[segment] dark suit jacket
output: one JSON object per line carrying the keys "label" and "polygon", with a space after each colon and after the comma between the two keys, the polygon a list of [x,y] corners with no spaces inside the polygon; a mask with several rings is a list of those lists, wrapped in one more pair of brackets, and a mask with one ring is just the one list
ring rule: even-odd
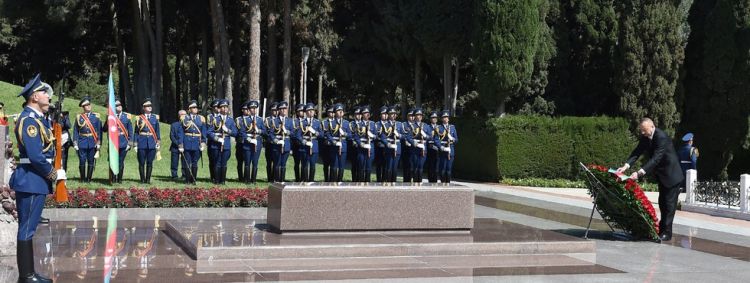
{"label": "dark suit jacket", "polygon": [[648,174],[654,173],[657,178],[660,185],[667,187],[674,187],[683,181],[684,176],[681,170],[678,157],[671,139],[665,132],[656,128],[652,139],[641,136],[638,146],[633,151],[627,161],[628,164],[633,165],[643,153],[648,153],[651,157],[642,168]]}

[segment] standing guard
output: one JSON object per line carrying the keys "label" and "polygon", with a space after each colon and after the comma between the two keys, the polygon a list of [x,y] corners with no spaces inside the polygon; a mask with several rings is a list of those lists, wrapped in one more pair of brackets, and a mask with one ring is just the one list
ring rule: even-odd
{"label": "standing guard", "polygon": [[358,171],[357,181],[362,182],[371,182],[371,176],[372,164],[375,158],[375,145],[372,141],[376,140],[375,132],[377,132],[376,125],[374,122],[370,121],[370,111],[369,106],[364,106],[360,109],[360,113],[363,118],[357,122],[355,135],[359,142],[358,141],[359,146],[356,159]]}
{"label": "standing guard", "polygon": [[301,139],[303,123],[305,119],[305,104],[297,104],[295,108],[296,110],[296,116],[292,120],[292,129],[291,148],[294,161],[294,166],[293,168],[295,176],[295,182],[302,182],[301,167],[305,148],[303,148],[302,137]]}
{"label": "standing guard", "polygon": [[245,182],[244,178],[245,174],[244,169],[246,164],[244,158],[245,154],[244,150],[245,146],[244,147],[245,139],[241,135],[242,127],[245,126],[240,123],[249,116],[249,111],[247,102],[240,104],[241,114],[235,117],[235,124],[237,128],[237,135],[235,139],[235,143],[236,147],[235,152],[236,166],[238,181]]}
{"label": "standing guard", "polygon": [[98,113],[91,112],[90,97],[85,97],[80,101],[79,106],[83,108],[83,112],[77,116],[73,134],[74,149],[78,152],[79,160],[79,171],[81,178],[81,182],[87,183],[91,181],[95,165],[95,160],[101,145],[102,124]]}
{"label": "standing guard", "polygon": [[278,116],[274,118],[270,126],[266,131],[271,141],[271,157],[274,163],[273,181],[278,182],[285,182],[286,170],[286,165],[291,149],[291,139],[292,119],[287,118],[288,112],[288,104],[285,100],[278,104]]}
{"label": "standing guard", "polygon": [[412,182],[412,160],[414,156],[414,145],[409,141],[405,139],[411,136],[412,132],[412,127],[414,120],[415,109],[410,109],[407,114],[407,121],[402,123],[404,129],[405,135],[403,135],[403,141],[401,165],[402,166],[403,182]]}
{"label": "standing guard", "polygon": [[160,148],[160,135],[159,116],[151,113],[152,111],[152,102],[148,97],[143,103],[143,113],[136,118],[133,140],[138,157],[140,181],[142,183],[150,183],[150,180],[153,167],[153,161],[156,155],[156,153]]}
{"label": "standing guard", "polygon": [[450,111],[443,111],[442,116],[442,123],[435,128],[433,138],[435,145],[439,146],[438,161],[437,165],[439,177],[442,183],[450,183],[451,181],[452,164],[455,157],[455,144],[458,139],[455,126],[449,124],[450,115]]}
{"label": "standing guard", "polygon": [[361,113],[361,107],[355,106],[353,113],[353,120],[349,122],[348,131],[351,133],[347,139],[348,159],[351,165],[351,174],[353,182],[361,182],[360,178],[362,174],[359,164],[358,160],[361,146],[361,142],[358,135],[358,130],[361,123],[362,116]]}
{"label": "standing guard", "polygon": [[242,148],[238,146],[237,150],[242,151],[244,155],[243,157],[245,164],[244,173],[244,177],[240,178],[246,183],[256,183],[258,162],[263,144],[262,136],[265,131],[263,119],[257,115],[257,110],[260,102],[253,100],[247,103],[248,115],[243,117],[242,123],[237,125],[238,129],[238,139],[243,139]]}
{"label": "standing guard", "polygon": [[187,177],[186,183],[191,184],[195,184],[197,179],[198,169],[198,162],[201,158],[202,153],[206,148],[206,137],[204,134],[206,131],[206,121],[203,116],[198,114],[198,105],[197,101],[193,100],[188,104],[189,114],[183,117],[181,121],[182,135],[182,143],[181,147],[184,148],[183,159],[183,171],[187,171],[182,174]]}
{"label": "standing guard", "polygon": [[325,182],[331,182],[330,178],[330,173],[332,160],[329,158],[330,156],[329,152],[332,145],[330,143],[325,137],[324,133],[330,131],[329,125],[331,125],[331,121],[335,118],[334,110],[334,105],[329,105],[326,109],[326,113],[327,117],[321,122],[321,129],[324,134],[320,136],[319,147],[319,153],[321,157],[323,165],[323,173]]}
{"label": "standing guard", "polygon": [[350,134],[348,130],[349,128],[349,122],[343,119],[344,113],[344,109],[342,104],[338,103],[334,105],[335,117],[336,118],[328,120],[327,130],[324,134],[327,141],[330,146],[328,150],[328,154],[331,162],[330,166],[329,179],[330,182],[341,182],[343,178],[343,172],[345,168],[347,149],[346,139]]}
{"label": "standing guard", "polygon": [[414,111],[414,120],[409,128],[411,132],[410,135],[413,141],[410,155],[411,180],[412,182],[421,183],[423,179],[423,170],[427,155],[427,141],[432,139],[431,127],[422,122],[423,116],[423,110],[417,107]]}
{"label": "standing guard", "polygon": [[115,100],[115,109],[116,107],[115,121],[118,132],[119,146],[118,150],[119,154],[119,172],[115,177],[110,170],[112,183],[122,183],[122,179],[124,168],[124,163],[127,153],[130,149],[130,137],[133,130],[131,120],[132,118],[130,114],[123,112],[122,106],[120,100]]}
{"label": "standing guard", "polygon": [[231,155],[231,137],[236,136],[237,132],[236,126],[232,118],[229,114],[229,102],[222,98],[219,102],[219,114],[214,115],[213,122],[209,127],[207,132],[209,143],[209,156],[214,156],[215,162],[215,166],[210,169],[215,170],[214,175],[215,179],[214,184],[224,184],[226,180],[227,162]]}
{"label": "standing guard", "polygon": [[274,123],[276,118],[278,115],[278,102],[273,102],[270,107],[271,115],[265,118],[264,123],[265,128],[264,137],[265,135],[264,144],[265,150],[264,154],[266,161],[267,181],[272,183],[275,179],[274,173],[275,169],[275,161],[272,154],[275,143],[269,134],[269,132]]}
{"label": "standing guard", "polygon": [[319,144],[318,140],[322,133],[320,121],[315,118],[315,105],[309,102],[305,107],[307,116],[303,121],[299,136],[302,144],[302,177],[302,181],[307,182],[314,182],[316,165],[319,153]]}
{"label": "standing guard", "polygon": [[[205,128],[204,134],[207,142],[210,143],[208,135],[208,130],[214,123],[215,118],[219,113],[219,105],[220,99],[214,99],[211,104],[211,112],[207,116],[207,124]],[[208,152],[209,164],[209,169],[211,182],[215,184],[216,182],[216,175],[215,177],[216,169],[215,171],[216,165],[216,156],[212,155],[211,151]]]}
{"label": "standing guard", "polygon": [[388,122],[388,110],[389,110],[387,106],[382,106],[379,110],[380,116],[380,120],[375,124],[377,137],[376,139],[375,158],[374,162],[376,166],[376,182],[385,182],[384,175],[387,165],[385,161],[385,153],[388,149],[388,143],[384,142],[380,137],[384,130],[387,129],[386,125]]}
{"label": "standing guard", "polygon": [[437,183],[438,178],[437,167],[437,162],[439,149],[439,145],[436,145],[433,138],[436,129],[438,125],[438,113],[434,111],[430,113],[430,122],[427,126],[426,132],[429,131],[428,134],[431,138],[428,140],[426,164],[425,166],[427,170],[428,178],[428,182],[433,183]]}
{"label": "standing guard", "polygon": [[[173,180],[180,178],[178,174],[178,168],[185,150],[183,143],[184,134],[182,128],[181,122],[186,115],[186,110],[178,110],[178,121],[174,122],[170,125],[170,142],[171,140],[170,149],[171,156],[170,169],[170,173]],[[182,176],[183,180],[187,179],[185,170],[185,164],[183,164]]]}

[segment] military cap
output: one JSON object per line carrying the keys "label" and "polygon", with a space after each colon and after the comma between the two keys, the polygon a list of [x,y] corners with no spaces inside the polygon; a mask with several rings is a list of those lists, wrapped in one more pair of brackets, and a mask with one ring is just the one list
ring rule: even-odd
{"label": "military cap", "polygon": [[198,102],[195,100],[191,100],[189,103],[188,108],[197,108],[198,106]]}
{"label": "military cap", "polygon": [[47,91],[50,96],[52,96],[51,87],[47,84],[42,82],[40,78],[40,74],[38,74],[33,78],[31,79],[17,96],[21,96],[27,99],[32,94],[37,91]]}
{"label": "military cap", "polygon": [[307,103],[309,104],[306,104],[305,109],[307,111],[311,110],[315,110],[315,104],[311,103]]}
{"label": "military cap", "polygon": [[693,133],[689,133],[685,134],[682,138],[682,141],[686,142],[692,140],[694,136]]}
{"label": "military cap", "polygon": [[365,106],[361,107],[361,112],[362,114],[369,113],[370,113],[370,111],[369,106]]}
{"label": "military cap", "polygon": [[388,111],[389,114],[396,114],[399,112],[396,109],[396,107],[390,107]]}
{"label": "military cap", "polygon": [[422,115],[424,114],[421,108],[415,108],[413,111],[413,115]]}
{"label": "military cap", "polygon": [[215,99],[211,102],[210,106],[213,108],[219,107],[220,100],[219,99]]}
{"label": "military cap", "polygon": [[288,102],[284,101],[283,101],[279,102],[279,103],[277,107],[279,109],[284,109],[288,108]]}
{"label": "military cap", "polygon": [[[79,103],[79,107],[82,107],[90,104],[90,97],[86,96],[82,98]],[[149,104],[150,106],[150,102],[149,100]]]}
{"label": "military cap", "polygon": [[273,102],[271,105],[270,109],[273,111],[278,109],[278,102]]}
{"label": "military cap", "polygon": [[220,99],[219,104],[218,106],[221,107],[225,106],[229,106],[229,101],[225,99]]}
{"label": "military cap", "polygon": [[380,109],[380,114],[387,114],[389,110],[389,107],[387,106],[382,106]]}
{"label": "military cap", "polygon": [[115,106],[121,106],[121,101],[119,100],[115,100]]}
{"label": "military cap", "polygon": [[355,108],[354,106],[354,110],[353,113],[356,114],[361,114],[361,107],[357,106]]}
{"label": "military cap", "polygon": [[305,111],[305,104],[300,104],[302,103],[296,105],[296,110],[297,112],[301,111]]}
{"label": "military cap", "polygon": [[450,112],[447,110],[443,110],[441,116],[442,117],[450,117]]}
{"label": "military cap", "polygon": [[249,109],[249,102],[244,102],[246,103],[242,103],[240,107],[241,110]]}
{"label": "military cap", "polygon": [[436,111],[432,111],[430,114],[430,118],[439,118],[437,113]]}
{"label": "military cap", "polygon": [[248,108],[258,108],[259,106],[259,102],[256,100],[252,100],[248,102]]}
{"label": "military cap", "polygon": [[148,106],[152,106],[152,102],[150,98],[146,98],[142,105],[144,107]]}
{"label": "military cap", "polygon": [[340,103],[336,103],[334,106],[334,111],[339,111],[339,110],[343,111],[344,109],[343,105]]}
{"label": "military cap", "polygon": [[334,105],[330,105],[326,108],[326,112],[329,113],[333,113],[334,111]]}

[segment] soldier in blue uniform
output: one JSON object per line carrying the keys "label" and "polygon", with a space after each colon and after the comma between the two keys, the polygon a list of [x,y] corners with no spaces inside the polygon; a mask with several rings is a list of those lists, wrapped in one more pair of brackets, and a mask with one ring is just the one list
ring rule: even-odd
{"label": "soldier in blue uniform", "polygon": [[380,138],[383,130],[386,129],[386,125],[388,121],[388,106],[382,106],[379,110],[380,117],[379,121],[375,123],[376,130],[375,151],[375,160],[374,160],[376,168],[376,182],[385,182],[384,175],[386,166],[384,154],[388,147],[386,143]]}
{"label": "soldier in blue uniform", "polygon": [[81,178],[81,182],[90,182],[92,177],[95,165],[95,157],[101,145],[102,124],[98,113],[92,113],[90,101],[89,97],[85,97],[80,101],[79,106],[83,108],[83,113],[77,115],[73,135],[73,142],[75,150],[78,152],[79,160],[79,171]]}
{"label": "soldier in blue uniform", "polygon": [[331,162],[330,157],[328,153],[331,146],[328,141],[325,137],[324,133],[328,131],[328,126],[332,123],[329,121],[335,118],[335,114],[333,110],[334,109],[333,105],[329,105],[326,109],[326,118],[321,121],[321,131],[323,132],[319,137],[319,155],[321,159],[323,166],[323,173],[325,182],[330,182],[330,176]]}
{"label": "soldier in blue uniform", "polygon": [[257,168],[261,150],[263,146],[263,140],[262,135],[264,134],[265,130],[263,119],[256,114],[259,106],[259,101],[252,100],[247,103],[248,115],[243,117],[237,125],[238,129],[238,139],[243,140],[242,147],[241,149],[238,145],[238,151],[242,151],[244,155],[243,158],[245,161],[244,176],[242,180],[247,183],[255,183],[257,179]]}
{"label": "soldier in blue uniform", "polygon": [[207,132],[209,144],[209,156],[214,156],[215,160],[215,166],[210,169],[215,170],[214,175],[215,179],[214,184],[224,184],[226,180],[227,162],[231,155],[231,137],[237,136],[237,129],[233,119],[229,114],[229,102],[222,98],[219,103],[219,114],[214,115],[213,122],[208,128]]}
{"label": "soldier in blue uniform", "polygon": [[[69,117],[69,111],[62,111],[58,120],[60,123],[62,131],[61,137],[62,141],[61,140],[62,146],[62,165],[63,169],[67,171],[68,154],[69,150],[73,145],[73,141],[70,137],[70,131],[72,127]],[[52,107],[55,104],[51,104]]]}
{"label": "soldier in blue uniform", "polygon": [[458,139],[455,127],[449,123],[450,115],[450,111],[443,111],[442,116],[442,123],[435,128],[433,134],[434,132],[433,140],[435,144],[439,149],[438,155],[437,170],[441,183],[450,183],[451,181],[452,164],[455,157],[455,144]]}
{"label": "soldier in blue uniform", "polygon": [[362,174],[359,162],[358,161],[360,150],[360,145],[361,143],[357,134],[358,127],[361,123],[362,115],[360,106],[355,106],[353,112],[353,119],[349,123],[348,131],[351,133],[347,139],[347,149],[348,154],[347,158],[351,165],[352,182],[361,182],[360,178]]}
{"label": "soldier in blue uniform", "polygon": [[414,152],[414,145],[406,140],[407,135],[410,136],[412,132],[412,126],[414,121],[414,117],[415,109],[410,109],[407,114],[407,121],[402,123],[404,130],[405,134],[402,138],[403,144],[402,148],[401,161],[402,170],[403,182],[412,182],[412,160]]}
{"label": "soldier in blue uniform", "polygon": [[[133,129],[131,121],[131,115],[123,112],[122,106],[120,101],[116,99],[115,104],[116,111],[115,118],[115,122],[118,133],[119,173],[115,176],[111,176],[111,180],[116,183],[121,183],[124,169],[124,164],[127,153],[130,149],[130,137],[132,134]],[[111,169],[109,174],[112,174]]]}
{"label": "soldier in blue uniform", "polygon": [[304,153],[304,149],[302,145],[302,138],[301,140],[303,122],[306,117],[305,106],[304,104],[297,104],[295,108],[296,110],[296,116],[292,120],[292,130],[291,145],[292,155],[294,160],[294,164],[293,169],[294,170],[295,182],[302,182],[301,167]]}
{"label": "soldier in blue uniform", "polygon": [[54,139],[50,124],[43,116],[49,109],[52,90],[48,85],[41,82],[38,74],[25,86],[19,95],[25,97],[25,107],[18,117],[15,127],[16,137],[20,158],[18,166],[11,176],[9,183],[10,188],[15,191],[18,216],[17,251],[17,262],[19,273],[18,282],[52,282],[52,280],[41,276],[35,272],[34,265],[33,238],[43,210],[45,199],[47,194],[53,193],[53,182],[67,178],[64,170],[55,170],[52,163],[55,153]]}
{"label": "soldier in blue uniform", "polygon": [[376,146],[374,142],[376,139],[375,133],[377,132],[376,125],[373,121],[370,121],[370,111],[369,106],[364,106],[360,108],[361,119],[355,123],[355,130],[352,134],[357,141],[357,146],[358,144],[356,159],[357,167],[356,181],[361,182],[371,182],[371,177],[372,164],[375,158],[375,151]]}
{"label": "soldier in blue uniform", "polygon": [[237,135],[235,139],[236,148],[235,151],[235,157],[237,162],[236,167],[238,179],[241,182],[247,182],[243,179],[245,179],[244,169],[246,164],[244,158],[245,154],[243,149],[245,148],[244,145],[245,140],[241,137],[241,133],[242,127],[241,122],[249,115],[248,102],[240,104],[241,114],[243,115],[238,115],[235,119],[235,124],[237,128]]}
{"label": "soldier in blue uniform", "polygon": [[152,105],[151,101],[148,97],[143,103],[143,113],[135,118],[135,127],[133,137],[134,146],[138,157],[140,181],[142,183],[150,183],[150,180],[153,167],[153,161],[157,152],[160,148],[160,137],[159,116],[152,113]]}
{"label": "soldier in blue uniform", "polygon": [[[179,178],[178,173],[179,168],[179,163],[181,163],[181,158],[185,150],[184,151],[183,143],[182,139],[184,138],[183,133],[182,126],[181,122],[187,114],[185,110],[178,110],[178,121],[174,122],[170,125],[170,139],[171,143],[170,148],[171,158],[170,169],[171,177],[174,181]],[[184,168],[184,163],[183,166],[182,178],[186,179]]]}
{"label": "soldier in blue uniform", "polygon": [[329,182],[341,182],[343,178],[343,175],[346,163],[347,149],[347,144],[346,139],[350,136],[349,127],[349,122],[343,119],[344,113],[344,109],[342,104],[338,103],[334,105],[335,117],[334,119],[328,119],[328,125],[324,128],[328,129],[324,133],[325,138],[330,146],[328,149],[328,156],[330,163]]}
{"label": "soldier in blue uniform", "polygon": [[397,134],[396,138],[400,140],[396,144],[395,157],[391,161],[392,173],[390,176],[390,182],[396,182],[398,173],[398,166],[403,153],[402,146],[405,142],[406,143],[410,144],[412,141],[402,122],[395,120],[399,114],[395,107],[389,108],[389,120],[393,126],[394,130]]}
{"label": "soldier in blue uniform", "polygon": [[427,152],[427,156],[425,164],[428,176],[428,182],[432,183],[436,183],[438,179],[437,166],[437,160],[439,148],[435,143],[433,138],[434,132],[438,125],[438,113],[434,111],[430,113],[430,123],[427,125],[427,129],[424,131],[430,131],[426,134],[430,135],[430,139],[428,141]]}
{"label": "soldier in blue uniform", "polygon": [[423,169],[426,161],[427,153],[428,141],[432,139],[431,128],[426,124],[422,122],[423,116],[423,110],[417,107],[414,111],[414,120],[409,128],[410,130],[410,135],[413,141],[412,144],[412,148],[410,154],[411,181],[414,182],[421,183],[423,179]]}
{"label": "soldier in blue uniform", "polygon": [[183,175],[186,176],[186,183],[191,184],[195,184],[197,179],[198,169],[198,162],[200,161],[202,153],[206,148],[206,137],[204,133],[206,132],[206,119],[198,113],[198,105],[197,101],[193,100],[188,104],[189,114],[184,116],[181,120],[181,132],[182,138],[180,147],[184,148],[183,157]]}
{"label": "soldier in blue uniform", "polygon": [[300,129],[299,137],[301,145],[302,167],[301,179],[305,182],[314,182],[316,165],[319,154],[319,142],[318,140],[322,134],[321,124],[319,120],[315,118],[315,104],[309,103],[305,106],[306,116],[302,122],[302,126]]}
{"label": "soldier in blue uniform", "polygon": [[286,165],[291,149],[291,138],[293,126],[292,121],[288,116],[288,104],[285,100],[278,104],[278,116],[273,119],[266,131],[271,143],[271,157],[274,163],[274,170],[273,174],[275,182],[285,182],[286,170]]}
{"label": "soldier in blue uniform", "polygon": [[[214,119],[219,113],[219,105],[220,99],[215,99],[210,104],[211,108],[211,112],[207,116],[207,123],[205,127],[204,136],[205,134],[205,139],[209,144],[210,142],[208,135],[208,130],[214,123]],[[215,174],[217,170],[215,170],[216,166],[216,157],[209,152],[208,154],[210,178],[212,183],[216,183],[216,178]]]}
{"label": "soldier in blue uniform", "polygon": [[265,148],[264,155],[267,164],[266,168],[267,174],[267,181],[272,183],[275,179],[274,173],[275,169],[275,161],[272,154],[273,148],[275,144],[273,140],[269,134],[269,130],[272,126],[275,120],[278,115],[278,102],[273,102],[270,107],[271,112],[269,116],[264,118],[264,126],[265,130],[264,135],[264,146]]}
{"label": "soldier in blue uniform", "polygon": [[693,146],[693,142],[694,135],[691,133],[687,133],[681,138],[684,143],[678,151],[678,156],[680,160],[681,169],[686,175],[686,171],[691,169],[696,170],[697,168],[697,158],[699,157],[699,153],[698,148]]}

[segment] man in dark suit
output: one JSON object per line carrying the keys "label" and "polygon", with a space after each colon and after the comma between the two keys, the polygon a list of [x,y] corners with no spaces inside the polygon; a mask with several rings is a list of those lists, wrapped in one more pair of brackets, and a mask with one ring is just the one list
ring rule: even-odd
{"label": "man in dark suit", "polygon": [[669,241],[672,237],[672,224],[676,210],[677,202],[680,190],[680,185],[683,180],[683,175],[681,171],[678,158],[671,139],[664,131],[656,128],[652,120],[648,118],[643,118],[639,125],[639,129],[641,136],[638,146],[634,149],[627,161],[623,166],[618,169],[618,172],[623,172],[632,166],[642,154],[647,153],[651,158],[637,171],[631,174],[631,178],[636,179],[646,174],[654,173],[658,181],[659,195],[659,207],[661,214],[661,220],[659,224],[659,237],[661,241]]}

